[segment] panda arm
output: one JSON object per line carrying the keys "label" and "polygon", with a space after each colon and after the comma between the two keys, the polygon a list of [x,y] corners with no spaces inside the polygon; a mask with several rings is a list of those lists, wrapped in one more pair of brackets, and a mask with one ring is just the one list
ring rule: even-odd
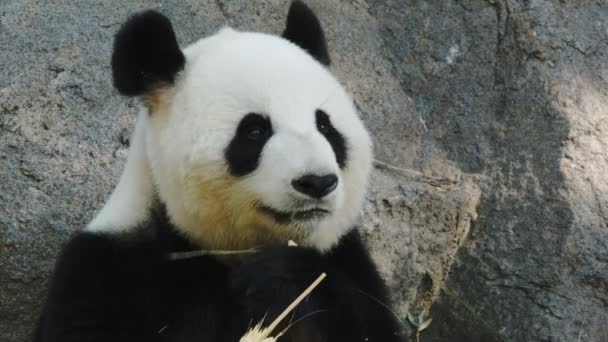
{"label": "panda arm", "polygon": [[339,293],[344,293],[340,290],[347,288],[347,293],[343,294],[355,310],[357,323],[364,327],[364,338],[368,338],[367,341],[402,341],[402,328],[395,315],[390,303],[389,292],[384,281],[379,274],[377,268],[362,241],[358,231],[353,230],[343,238],[340,242],[327,256],[332,268],[343,277],[337,284]]}
{"label": "panda arm", "polygon": [[388,304],[388,292],[373,263],[361,241],[357,232],[353,231],[343,238],[336,247],[326,254],[319,253],[316,249],[296,247],[280,247],[263,251],[235,272],[233,283],[237,293],[242,294],[246,312],[254,323],[263,319],[267,322],[271,321],[323,272],[327,272],[327,277],[297,309],[290,321],[298,322],[288,329],[286,335],[282,339],[293,342],[308,341],[358,341],[362,340],[387,342],[403,340],[399,335],[400,328]]}
{"label": "panda arm", "polygon": [[40,320],[35,342],[70,342],[74,341],[101,342],[113,341],[120,342],[144,341],[149,342],[155,340],[153,335],[147,336],[136,332],[146,318],[137,316],[138,312],[132,308],[138,305],[137,299],[131,296],[128,290],[134,277],[124,277],[124,268],[119,266],[130,256],[124,255],[114,239],[103,234],[79,233],[68,242],[57,262],[54,274],[50,284],[46,306]]}

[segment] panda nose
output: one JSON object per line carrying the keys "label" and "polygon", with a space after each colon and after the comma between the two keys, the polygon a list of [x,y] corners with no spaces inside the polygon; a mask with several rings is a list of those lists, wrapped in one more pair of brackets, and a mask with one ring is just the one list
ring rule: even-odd
{"label": "panda nose", "polygon": [[321,176],[310,174],[293,180],[292,185],[296,190],[311,197],[319,199],[324,197],[333,191],[337,187],[338,181],[338,177],[334,174],[330,174]]}

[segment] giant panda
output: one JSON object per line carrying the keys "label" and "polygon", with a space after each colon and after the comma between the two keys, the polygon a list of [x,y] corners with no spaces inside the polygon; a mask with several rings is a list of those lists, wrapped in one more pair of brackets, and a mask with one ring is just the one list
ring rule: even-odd
{"label": "giant panda", "polygon": [[[124,170],[109,200],[87,227],[73,236],[61,253],[49,286],[48,297],[34,337],[35,342],[69,342],[238,341],[244,333],[258,322],[269,323],[284,309],[323,271],[328,276],[281,326],[280,342],[365,341],[391,342],[401,340],[399,322],[386,304],[390,296],[356,229],[372,164],[372,142],[354,107],[352,99],[327,68],[330,62],[323,31],[315,14],[299,0],[290,5],[285,28],[281,36],[224,29],[181,50],[169,19],[155,11],[137,13],[125,22],[116,35],[111,59],[114,84],[120,94],[141,99],[141,106]],[[169,257],[175,253],[198,250],[244,250],[252,252],[225,256],[210,254],[176,260]],[[287,246],[291,239],[297,246]]]}

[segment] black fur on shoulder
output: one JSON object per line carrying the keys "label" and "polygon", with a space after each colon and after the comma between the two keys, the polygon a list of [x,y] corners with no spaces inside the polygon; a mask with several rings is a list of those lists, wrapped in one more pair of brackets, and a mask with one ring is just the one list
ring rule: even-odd
{"label": "black fur on shoulder", "polygon": [[112,58],[112,69],[114,85],[121,94],[128,96],[136,96],[141,95],[160,85],[173,82],[177,73],[184,68],[185,58],[178,45],[173,28],[168,18],[152,9],[134,15],[126,21],[115,36],[114,47]]}
{"label": "black fur on shoulder", "polygon": [[49,288],[46,305],[40,319],[33,342],[154,342],[177,341],[208,341],[223,342],[236,341],[245,332],[250,319],[239,314],[241,310],[228,287],[230,268],[211,256],[206,256],[174,261],[168,257],[171,252],[200,249],[177,234],[169,223],[163,207],[153,208],[149,221],[122,234],[79,232],[67,243],[57,262]]}
{"label": "black fur on shoulder", "polygon": [[301,1],[294,1],[289,9],[286,26],[284,31],[282,37],[301,47],[321,63],[325,65],[330,65],[330,59],[323,30],[319,21],[314,12]]}

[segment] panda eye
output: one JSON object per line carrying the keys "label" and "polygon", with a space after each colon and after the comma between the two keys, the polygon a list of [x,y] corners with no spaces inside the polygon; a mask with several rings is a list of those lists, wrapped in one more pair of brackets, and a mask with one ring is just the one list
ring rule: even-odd
{"label": "panda eye", "polygon": [[340,168],[344,168],[346,160],[346,142],[344,138],[338,130],[333,126],[329,116],[322,109],[317,109],[315,113],[316,126],[318,130],[327,140],[330,144],[333,150],[338,164]]}
{"label": "panda eye", "polygon": [[324,135],[330,132],[331,128],[330,130],[331,125],[326,115],[324,116],[317,117],[316,123],[318,131]]}
{"label": "panda eye", "polygon": [[329,126],[325,123],[320,123],[316,126],[318,126],[318,130],[322,133],[327,133],[329,129]]}
{"label": "panda eye", "polygon": [[247,139],[253,141],[258,141],[264,138],[266,129],[259,127],[251,127],[247,132]]}
{"label": "panda eye", "polygon": [[225,158],[231,174],[237,176],[244,176],[254,171],[257,167],[264,147],[273,134],[272,122],[268,116],[255,113],[248,113],[241,119],[236,128],[236,131],[225,151]]}
{"label": "panda eye", "polygon": [[245,141],[253,143],[261,143],[266,141],[272,134],[272,126],[270,122],[269,118],[263,116],[258,114],[252,113],[248,113],[241,121],[237,129],[237,136],[245,142]]}

